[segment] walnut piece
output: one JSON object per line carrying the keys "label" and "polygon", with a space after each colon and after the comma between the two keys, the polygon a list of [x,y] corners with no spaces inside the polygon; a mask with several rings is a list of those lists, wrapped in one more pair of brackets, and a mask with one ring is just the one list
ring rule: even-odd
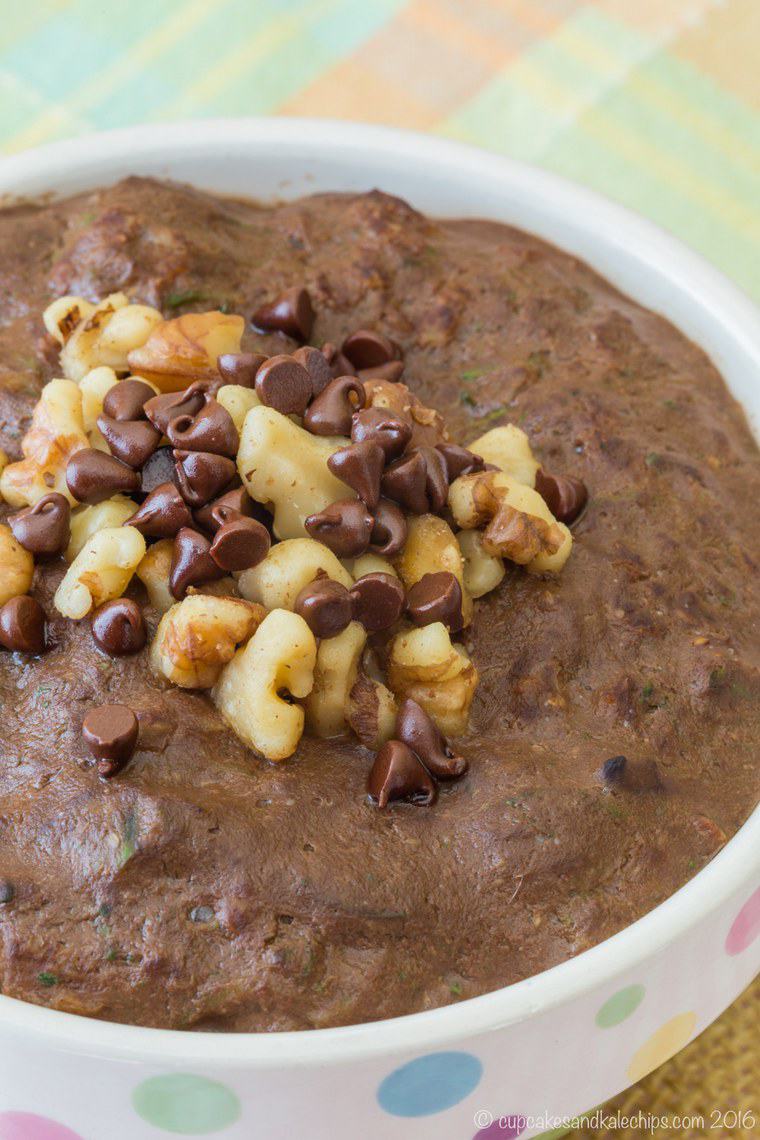
{"label": "walnut piece", "polygon": [[434,623],[424,627],[408,630],[397,635],[391,642],[388,665],[388,685],[396,696],[412,698],[425,709],[445,735],[459,735],[466,730],[470,707],[478,682],[477,670],[461,646],[452,644],[448,631],[442,623]]}
{"label": "walnut piece", "polygon": [[157,674],[179,687],[194,689],[210,689],[216,684],[222,669],[232,658],[237,647],[249,639],[264,619],[266,612],[263,607],[238,599],[194,594],[173,605],[162,617],[152,644],[150,656],[152,667]]}
{"label": "walnut piece", "polygon": [[195,381],[218,379],[216,364],[219,355],[239,352],[241,339],[244,329],[244,319],[240,316],[211,311],[203,313],[189,313],[177,318],[163,321],[155,327],[146,341],[128,354],[128,364],[134,374],[155,384],[163,392],[182,390]]}

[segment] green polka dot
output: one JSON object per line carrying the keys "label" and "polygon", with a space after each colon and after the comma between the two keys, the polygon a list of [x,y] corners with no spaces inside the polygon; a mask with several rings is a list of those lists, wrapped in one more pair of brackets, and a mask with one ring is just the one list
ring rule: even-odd
{"label": "green polka dot", "polygon": [[197,1075],[179,1073],[146,1079],[134,1090],[132,1099],[135,1110],[145,1121],[164,1131],[185,1135],[204,1135],[220,1131],[234,1123],[240,1116],[240,1105],[236,1094],[221,1083]]}
{"label": "green polka dot", "polygon": [[596,1024],[601,1028],[610,1028],[616,1026],[633,1014],[642,1001],[645,995],[644,985],[634,984],[617,992],[602,1005],[596,1016]]}

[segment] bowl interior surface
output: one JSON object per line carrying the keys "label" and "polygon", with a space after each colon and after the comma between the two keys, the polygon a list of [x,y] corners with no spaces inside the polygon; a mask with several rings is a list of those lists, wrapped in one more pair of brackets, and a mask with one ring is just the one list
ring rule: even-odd
{"label": "bowl interior surface", "polygon": [[[329,190],[385,189],[431,215],[491,218],[527,230],[582,258],[630,297],[667,317],[710,355],[757,429],[760,418],[760,314],[750,300],[708,263],[652,224],[597,195],[540,170],[466,146],[389,129],[314,120],[213,120],[128,129],[56,144],[0,161],[0,202],[50,193],[61,196],[107,184],[132,173],[172,178],[216,192],[270,200]],[[189,1033],[117,1025],[83,1018],[0,997],[0,1023],[83,1048],[123,1055],[202,1059],[206,1065],[248,1061],[264,1066],[313,1063],[315,1051],[323,1061],[380,1054],[397,1048],[421,1048],[520,1021],[596,986],[663,947],[705,919],[726,895],[756,881],[760,870],[760,809],[702,872],[652,912],[597,947],[523,982],[452,1006],[367,1025],[269,1035]]]}

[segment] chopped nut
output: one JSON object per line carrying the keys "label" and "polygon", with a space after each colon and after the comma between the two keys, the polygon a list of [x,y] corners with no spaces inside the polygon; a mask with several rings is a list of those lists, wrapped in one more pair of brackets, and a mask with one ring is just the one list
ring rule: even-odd
{"label": "chopped nut", "polygon": [[176,602],[170,587],[170,578],[174,547],[174,540],[166,538],[154,543],[148,550],[136,568],[136,575],[146,588],[151,605],[160,613],[166,613]]}
{"label": "chopped nut", "polygon": [[485,526],[482,545],[486,553],[499,554],[524,565],[532,572],[559,571],[569,556],[572,545],[572,535],[565,525],[556,521],[542,498],[535,490],[520,483],[501,472],[483,472],[461,476],[452,483],[449,493],[449,506],[458,525],[466,530]]}
{"label": "chopped nut", "polygon": [[97,420],[103,411],[103,402],[109,390],[119,382],[116,372],[111,368],[104,365],[93,369],[84,376],[79,383],[82,400],[82,411],[84,431],[89,435],[97,429]]}
{"label": "chopped nut", "polygon": [[202,595],[224,598],[240,598],[240,595],[237,581],[231,576],[226,576],[219,579],[205,582],[198,586],[188,586],[187,595],[203,594]]}
{"label": "chopped nut", "polygon": [[216,395],[217,402],[222,405],[230,415],[239,434],[242,433],[245,419],[251,408],[260,406],[260,400],[254,389],[245,387],[241,385],[228,384],[221,387]]}
{"label": "chopped nut", "polygon": [[217,681],[222,669],[232,658],[238,645],[248,640],[266,616],[264,608],[243,600],[195,594],[174,605],[162,616],[151,649],[151,665],[155,672],[177,686],[184,688],[203,689],[211,688]]}
{"label": "chopped nut", "polygon": [[535,486],[536,472],[540,465],[533,455],[528,436],[512,423],[495,427],[467,445],[469,450],[482,457],[486,463],[493,464],[515,480],[531,488]]}
{"label": "chopped nut", "polygon": [[220,355],[238,352],[245,322],[241,316],[211,311],[202,313],[188,313],[170,320],[162,320],[152,328],[149,337],[128,353],[129,368],[138,376],[156,384],[162,392],[182,390],[195,381],[218,379],[217,360]]}
{"label": "chopped nut", "polygon": [[245,419],[238,456],[238,470],[245,486],[252,498],[273,509],[275,534],[281,539],[291,539],[305,536],[304,519],[321,511],[332,503],[346,497],[347,486],[328,471],[327,458],[346,442],[341,438],[315,436],[272,408],[263,406],[251,408]]}
{"label": "chopped nut", "polygon": [[467,726],[469,710],[478,682],[478,673],[463,648],[452,644],[448,632],[442,623],[434,623],[398,634],[391,642],[388,669],[388,685],[397,697],[409,697],[416,701],[434,720],[444,734],[454,736],[463,733]]}
{"label": "chopped nut", "polygon": [[306,701],[307,724],[314,735],[322,737],[335,737],[346,730],[349,695],[356,679],[360,660],[367,638],[367,633],[360,623],[353,621],[337,636],[321,641],[318,647],[313,689]]}
{"label": "chopped nut", "polygon": [[76,328],[78,324],[91,315],[94,311],[95,305],[81,297],[66,295],[55,300],[46,308],[43,314],[43,322],[47,331],[60,346],[64,345]]}
{"label": "chopped nut", "polygon": [[117,495],[96,505],[81,507],[72,512],[70,519],[70,540],[65,555],[67,562],[73,562],[88,540],[95,534],[104,529],[121,527],[135,511],[135,505],[133,501],[121,495]]}
{"label": "chopped nut", "polygon": [[483,533],[483,548],[486,553],[498,554],[518,564],[527,564],[533,562],[540,554],[555,555],[561,544],[562,536],[558,531],[556,524],[550,524],[538,517],[519,511],[504,502]]}
{"label": "chopped nut", "polygon": [[504,578],[505,570],[502,558],[486,552],[483,548],[483,533],[478,530],[463,530],[456,535],[464,560],[464,581],[466,589],[472,598],[480,598],[498,586]]}
{"label": "chopped nut", "polygon": [[32,554],[19,544],[8,525],[0,524],[0,607],[13,598],[27,593],[31,586],[34,572],[34,560]]}
{"label": "chopped nut", "polygon": [[68,569],[55,594],[54,604],[63,616],[76,620],[83,618],[93,608],[122,595],[146,550],[145,541],[142,535],[132,527],[119,527],[100,530],[87,541]]}
{"label": "chopped nut", "polygon": [[77,384],[65,379],[54,379],[43,388],[33,414],[30,429],[23,438],[21,448],[25,459],[7,465],[0,476],[0,491],[7,503],[14,507],[30,506],[52,491],[60,492],[73,504],[74,500],[66,484],[66,469],[70,455],[90,445],[84,429],[82,409],[82,396]]}
{"label": "chopped nut", "polygon": [[121,373],[128,371],[128,353],[145,342],[162,317],[156,309],[144,305],[131,303],[124,293],[115,293],[105,298],[80,320],[65,341],[60,356],[63,373],[69,380],[80,381],[90,371],[100,366],[108,366]]}
{"label": "chopped nut", "polygon": [[238,650],[232,660],[223,670],[213,694],[214,700],[227,724],[247,745],[269,760],[279,761],[293,754],[303,733],[304,709],[292,700],[308,697],[313,685],[317,651],[316,642],[305,621],[299,615],[277,608],[268,614],[244,648]]}
{"label": "chopped nut", "polygon": [[350,691],[346,708],[346,720],[364,747],[376,751],[394,735],[397,710],[397,703],[392,693],[384,684],[360,672]]}
{"label": "chopped nut", "polygon": [[354,580],[372,573],[385,573],[397,577],[399,576],[397,571],[389,560],[380,555],[370,553],[366,553],[354,559],[350,566],[350,572]]}

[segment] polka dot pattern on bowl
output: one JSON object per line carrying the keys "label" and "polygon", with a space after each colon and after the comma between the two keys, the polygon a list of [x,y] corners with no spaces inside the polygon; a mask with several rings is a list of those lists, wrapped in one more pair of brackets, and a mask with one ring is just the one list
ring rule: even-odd
{"label": "polka dot pattern on bowl", "polygon": [[756,891],[749,897],[733,921],[726,939],[725,947],[727,955],[734,956],[746,950],[760,935],[760,886]]}
{"label": "polka dot pattern on bowl", "polygon": [[632,984],[616,992],[598,1010],[595,1020],[598,1027],[605,1029],[615,1027],[632,1015],[643,1001],[645,994],[645,987],[640,984]]}
{"label": "polka dot pattern on bowl", "polygon": [[221,1131],[236,1122],[240,1115],[240,1103],[235,1093],[224,1084],[204,1077],[185,1073],[176,1073],[149,1078],[137,1086],[132,1095],[133,1106],[141,1118],[158,1129],[181,1135],[205,1135]]}
{"label": "polka dot pattern on bowl", "polygon": [[0,1113],[0,1140],[84,1140],[81,1136],[65,1126],[47,1117],[25,1112],[10,1111]]}
{"label": "polka dot pattern on bowl", "polygon": [[632,1083],[636,1083],[670,1058],[687,1044],[693,1035],[696,1024],[696,1015],[692,1010],[678,1014],[659,1027],[635,1053],[628,1067],[627,1076]]}
{"label": "polka dot pattern on bowl", "polygon": [[453,1051],[432,1053],[417,1058],[394,1070],[383,1079],[376,1095],[381,1108],[391,1115],[402,1117],[421,1117],[441,1112],[454,1106],[467,1097],[479,1084],[483,1071],[482,1062],[471,1053]]}

